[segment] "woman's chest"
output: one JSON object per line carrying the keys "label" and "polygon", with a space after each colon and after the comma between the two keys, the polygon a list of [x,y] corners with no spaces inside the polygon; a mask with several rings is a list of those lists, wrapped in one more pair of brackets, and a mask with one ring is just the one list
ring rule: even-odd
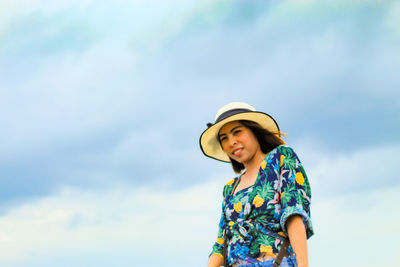
{"label": "woman's chest", "polygon": [[271,189],[265,191],[261,189],[256,186],[250,186],[250,187],[239,190],[233,195],[228,198],[225,204],[225,216],[228,221],[236,221],[239,219],[245,220],[261,215],[270,222],[272,222],[280,217],[281,209],[279,198],[279,194],[275,191]]}

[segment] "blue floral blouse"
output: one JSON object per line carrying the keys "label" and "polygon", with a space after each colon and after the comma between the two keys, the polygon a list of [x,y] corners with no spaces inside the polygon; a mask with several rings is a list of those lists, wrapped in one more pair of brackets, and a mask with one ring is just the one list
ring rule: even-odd
{"label": "blue floral blouse", "polygon": [[[313,235],[313,229],[310,216],[311,189],[306,174],[300,161],[293,149],[285,145],[280,145],[271,151],[262,161],[258,175],[254,185],[239,191],[232,195],[233,186],[240,177],[234,178],[224,186],[223,193],[222,214],[219,225],[218,236],[211,253],[222,256],[225,243],[223,232],[225,228],[229,240],[227,250],[229,264],[247,264],[261,262],[263,257],[276,257],[282,243],[281,239],[288,236],[285,223],[290,216],[297,214],[301,216],[306,227],[307,239]],[[265,234],[266,231],[272,232],[272,236]],[[293,248],[289,247],[289,253]]]}

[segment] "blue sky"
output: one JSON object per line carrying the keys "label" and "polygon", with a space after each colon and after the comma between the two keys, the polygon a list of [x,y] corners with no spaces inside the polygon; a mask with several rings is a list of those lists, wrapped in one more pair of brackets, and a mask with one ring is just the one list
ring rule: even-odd
{"label": "blue sky", "polygon": [[[198,138],[219,107],[233,101],[244,101],[273,116],[283,131],[289,133],[286,142],[296,150],[306,169],[313,191],[312,216],[316,234],[309,241],[311,266],[360,266],[395,265],[400,263],[395,255],[399,231],[400,213],[395,204],[400,188],[396,167],[400,146],[400,97],[398,73],[400,61],[399,1],[288,1],[276,2],[254,1],[113,1],[20,1],[1,1],[0,8],[0,122],[0,250],[0,266],[159,266],[185,266],[192,259],[192,266],[205,266],[216,232],[223,184],[234,176],[231,167],[204,157],[198,146]],[[330,263],[324,261],[338,250]]]}

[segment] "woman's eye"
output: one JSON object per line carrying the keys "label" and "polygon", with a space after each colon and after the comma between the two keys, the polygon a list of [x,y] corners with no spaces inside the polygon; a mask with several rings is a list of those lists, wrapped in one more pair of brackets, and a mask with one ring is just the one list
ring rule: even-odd
{"label": "woman's eye", "polygon": [[221,143],[223,141],[226,140],[226,137],[221,137],[220,140]]}
{"label": "woman's eye", "polygon": [[234,130],[234,134],[237,134],[241,132],[240,130],[236,130],[235,132]]}

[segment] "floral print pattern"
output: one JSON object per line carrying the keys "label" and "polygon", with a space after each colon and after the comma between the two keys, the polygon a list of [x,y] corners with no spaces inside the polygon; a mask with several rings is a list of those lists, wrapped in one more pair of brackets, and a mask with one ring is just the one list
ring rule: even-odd
{"label": "floral print pattern", "polygon": [[[260,262],[264,256],[277,257],[282,241],[282,237],[287,237],[288,235],[285,223],[290,216],[297,214],[301,216],[306,227],[307,239],[313,235],[313,229],[310,217],[311,188],[302,164],[293,149],[285,145],[281,145],[269,152],[260,165],[259,173],[254,185],[232,194],[233,188],[240,176],[229,181],[224,187],[223,192],[222,215],[220,220],[217,240],[213,246],[211,254],[218,254],[222,256],[224,247],[226,243],[223,237],[224,228],[229,239],[227,250],[229,264],[247,264]],[[294,252],[289,246],[289,253]],[[267,230],[271,235],[265,234]]]}

